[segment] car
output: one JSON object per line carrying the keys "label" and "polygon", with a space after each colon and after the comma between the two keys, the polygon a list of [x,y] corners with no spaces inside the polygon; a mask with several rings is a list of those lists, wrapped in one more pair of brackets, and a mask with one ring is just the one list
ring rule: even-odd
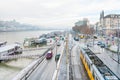
{"label": "car", "polygon": [[87,45],[86,43],[87,47],[92,47],[94,45],[91,43],[87,43]]}
{"label": "car", "polygon": [[55,61],[58,61],[60,57],[60,54],[56,54],[55,59]]}
{"label": "car", "polygon": [[107,45],[104,43],[103,43],[99,46],[102,48],[107,48]]}
{"label": "car", "polygon": [[37,39],[36,38],[35,43],[41,43],[39,44],[47,43],[47,40],[44,38],[39,38],[41,39]]}
{"label": "car", "polygon": [[75,42],[76,41],[79,41],[79,38],[78,37],[74,37]]}
{"label": "car", "polygon": [[105,48],[105,44],[101,44],[100,46],[101,48]]}
{"label": "car", "polygon": [[59,46],[62,44],[59,42],[56,43],[58,47]]}
{"label": "car", "polygon": [[103,43],[100,41],[98,41],[97,45],[101,45]]}
{"label": "car", "polygon": [[53,55],[52,51],[48,51],[48,53],[46,55],[46,59],[51,59]]}

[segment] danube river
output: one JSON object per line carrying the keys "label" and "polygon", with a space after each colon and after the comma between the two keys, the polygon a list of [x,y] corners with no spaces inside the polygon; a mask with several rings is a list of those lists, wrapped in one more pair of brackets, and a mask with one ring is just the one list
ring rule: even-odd
{"label": "danube river", "polygon": [[[22,59],[12,60],[13,61],[4,62],[0,63],[0,80],[12,80],[14,76],[15,76],[24,68],[31,63],[34,59],[26,58],[27,59],[23,58]],[[23,44],[25,38],[35,38],[40,36],[40,35],[56,31],[57,30],[50,30],[48,31],[27,31],[13,32],[0,32],[0,42],[8,41],[7,42],[7,44],[12,44],[16,42]],[[24,52],[21,54],[40,54],[44,52],[46,50],[37,50],[35,51],[30,51]]]}
{"label": "danube river", "polygon": [[12,32],[0,32],[0,42],[2,42],[7,41],[8,43],[9,44],[17,42],[22,43],[23,43],[25,38],[34,38],[38,37],[43,34],[49,33],[57,30],[45,30],[43,31],[26,31]]}

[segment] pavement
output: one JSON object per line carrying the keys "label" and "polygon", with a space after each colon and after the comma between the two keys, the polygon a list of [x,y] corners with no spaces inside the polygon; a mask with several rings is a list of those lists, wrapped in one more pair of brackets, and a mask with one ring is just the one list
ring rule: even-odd
{"label": "pavement", "polygon": [[[115,45],[112,45],[108,50],[110,54],[111,52],[111,58],[116,61],[116,62],[120,64],[120,48],[119,50],[119,54],[117,53],[117,49],[118,49],[117,45],[113,44]],[[112,53],[112,51],[113,51],[113,52]],[[118,57],[119,57],[119,58],[118,59]]]}

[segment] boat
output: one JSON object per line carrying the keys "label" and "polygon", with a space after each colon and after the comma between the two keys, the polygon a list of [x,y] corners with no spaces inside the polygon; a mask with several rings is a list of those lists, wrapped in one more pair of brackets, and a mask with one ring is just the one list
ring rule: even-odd
{"label": "boat", "polygon": [[22,53],[22,49],[19,44],[12,44],[10,45],[6,45],[2,47],[0,47],[0,56],[5,56],[12,55],[20,53]]}

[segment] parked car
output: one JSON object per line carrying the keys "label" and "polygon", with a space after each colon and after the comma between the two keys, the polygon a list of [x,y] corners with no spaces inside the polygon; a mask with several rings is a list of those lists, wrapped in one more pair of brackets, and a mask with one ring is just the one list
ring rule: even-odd
{"label": "parked car", "polygon": [[98,41],[97,45],[101,45],[103,43],[100,41]]}
{"label": "parked car", "polygon": [[79,41],[79,38],[78,37],[74,37],[75,42],[76,41]]}
{"label": "parked car", "polygon": [[57,42],[57,46],[60,46],[62,44],[59,42]]}
{"label": "parked car", "polygon": [[36,38],[35,43],[39,43],[42,44],[43,43],[47,43],[47,40],[44,38],[39,38],[41,39],[37,39]]}
{"label": "parked car", "polygon": [[107,48],[108,46],[104,43],[103,43],[99,46],[102,48]]}
{"label": "parked car", "polygon": [[48,53],[46,55],[46,59],[51,59],[53,55],[52,51],[48,51]]}
{"label": "parked car", "polygon": [[91,43],[87,43],[87,45],[86,43],[87,47],[92,47],[94,45]]}

